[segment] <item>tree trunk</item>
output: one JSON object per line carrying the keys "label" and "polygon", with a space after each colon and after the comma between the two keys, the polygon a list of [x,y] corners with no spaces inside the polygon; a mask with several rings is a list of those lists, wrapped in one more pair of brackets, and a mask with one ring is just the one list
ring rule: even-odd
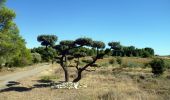
{"label": "tree trunk", "polygon": [[81,80],[82,76],[83,75],[81,75],[83,70],[78,70],[77,77],[72,81],[75,82],[79,82]]}
{"label": "tree trunk", "polygon": [[79,82],[81,80],[82,76],[82,73],[85,69],[86,71],[86,67],[87,68],[96,62],[98,58],[98,55],[92,62],[86,65],[82,68],[79,68],[78,70],[77,77],[72,81],[75,82]]}
{"label": "tree trunk", "polygon": [[62,69],[64,69],[65,78],[65,82],[68,82],[69,80],[69,74],[67,68],[66,67]]}
{"label": "tree trunk", "polygon": [[[63,68],[64,71],[64,75],[65,75],[65,82],[68,82],[69,81],[69,73],[68,73],[68,69],[66,64],[68,64],[66,63],[67,60],[66,60],[66,57],[62,56],[60,60],[61,61],[60,63],[62,68]],[[65,61],[64,61],[65,60]],[[65,63],[64,63],[65,62]]]}

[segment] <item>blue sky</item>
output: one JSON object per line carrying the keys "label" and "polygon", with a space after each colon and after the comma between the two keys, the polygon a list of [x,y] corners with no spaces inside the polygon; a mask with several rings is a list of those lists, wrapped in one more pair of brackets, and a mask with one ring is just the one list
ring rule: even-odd
{"label": "blue sky", "polygon": [[170,0],[7,0],[7,6],[15,11],[17,15],[15,21],[20,29],[20,33],[27,42],[27,47],[30,48],[40,46],[36,39],[37,36],[41,34],[54,34],[58,36],[59,40],[71,39],[75,39],[79,37],[84,37],[84,36],[93,38],[95,40],[100,40],[106,43],[110,41],[120,41],[122,45],[128,46],[133,45],[139,48],[150,47],[155,49],[156,54],[165,55],[169,55],[170,53],[169,39],[170,33]]}

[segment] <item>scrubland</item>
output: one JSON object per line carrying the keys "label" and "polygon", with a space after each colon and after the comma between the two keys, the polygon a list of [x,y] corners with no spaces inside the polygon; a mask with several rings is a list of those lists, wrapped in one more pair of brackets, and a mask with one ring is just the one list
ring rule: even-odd
{"label": "scrubland", "polygon": [[[170,100],[170,71],[168,68],[162,76],[156,77],[151,73],[151,68],[145,65],[152,59],[146,58],[136,58],[130,57],[132,58],[126,57],[122,58],[122,64],[120,65],[116,63],[117,62],[111,59],[116,59],[109,56],[109,58],[105,58],[97,61],[97,65],[88,69],[88,70],[83,73],[83,77],[80,83],[83,87],[76,89],[55,89],[51,88],[52,84],[51,83],[52,81],[56,83],[63,81],[64,74],[62,68],[57,64],[51,65],[50,69],[46,70],[35,76],[20,80],[14,84],[5,89],[0,92],[0,96],[1,100]],[[75,76],[75,68],[70,66],[69,71],[71,72],[70,77],[71,81]],[[86,57],[82,59],[87,59]]]}

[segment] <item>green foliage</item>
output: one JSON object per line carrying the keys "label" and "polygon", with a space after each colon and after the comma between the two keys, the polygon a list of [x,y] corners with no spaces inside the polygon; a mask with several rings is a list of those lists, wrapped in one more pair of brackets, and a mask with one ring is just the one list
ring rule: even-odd
{"label": "green foliage", "polygon": [[82,59],[82,62],[87,63],[91,63],[92,61],[92,59]]}
{"label": "green foliage", "polygon": [[105,44],[103,42],[99,41],[93,41],[92,47],[100,49],[104,49],[105,48]]}
{"label": "green foliage", "polygon": [[163,73],[165,70],[165,63],[163,59],[155,58],[157,59],[152,60],[150,63],[151,69],[152,67],[152,72],[154,75],[158,75],[158,76],[162,74],[163,74]]}
{"label": "green foliage", "polygon": [[38,53],[32,53],[32,59],[33,63],[37,63],[41,62],[41,55]]}
{"label": "green foliage", "polygon": [[144,66],[144,64],[135,62],[129,62],[122,64],[123,67],[127,67],[132,68],[139,67],[143,68]]}
{"label": "green foliage", "polygon": [[47,49],[47,46],[54,46],[55,42],[57,41],[58,37],[54,35],[39,35],[37,38],[37,40],[39,43],[40,41],[42,46],[46,46]]}
{"label": "green foliage", "polygon": [[122,65],[122,58],[121,57],[117,57],[117,59],[116,60],[119,65]]}
{"label": "green foliage", "polygon": [[9,67],[20,67],[31,64],[32,62],[32,57],[30,51],[31,50],[29,50],[25,48],[25,49],[22,50],[20,54],[19,52],[19,55],[16,55],[8,61],[6,61],[6,66]]}
{"label": "green foliage", "polygon": [[88,56],[92,56],[96,55],[96,51],[97,53],[96,49],[92,48],[81,47],[79,48],[73,49],[72,52],[75,53],[84,53],[84,55]]}
{"label": "green foliage", "polygon": [[74,55],[75,58],[85,57],[86,55],[86,53],[82,52],[78,52],[74,53]]}
{"label": "green foliage", "polygon": [[143,49],[148,52],[149,52],[150,55],[154,55],[154,49],[148,47]]}
{"label": "green foliage", "polygon": [[64,41],[60,41],[60,45],[66,45],[64,46],[74,47],[75,45],[74,41],[70,40],[62,40]]}
{"label": "green foliage", "polygon": [[165,67],[168,69],[170,69],[170,60],[169,59],[165,59],[167,60],[164,60],[165,64]]}
{"label": "green foliage", "polygon": [[100,67],[108,67],[110,65],[109,62],[103,62],[98,64],[100,64]]}
{"label": "green foliage", "polygon": [[117,63],[116,59],[114,58],[113,58],[109,60],[109,64],[113,65]]}
{"label": "green foliage", "polygon": [[42,76],[40,80],[40,81],[45,82],[51,82],[53,80],[58,79],[55,75],[51,75],[49,76]]}
{"label": "green foliage", "polygon": [[[38,47],[38,48],[33,48],[33,49],[31,49],[31,51],[32,53],[39,53],[41,56],[41,60],[45,62],[48,62],[54,59],[54,57],[56,57],[57,56],[57,52],[53,48],[50,48],[51,47],[47,48],[47,51],[46,50],[45,47]],[[48,51],[48,52],[47,52]]]}
{"label": "green foliage", "polygon": [[31,55],[30,51],[26,49],[25,42],[25,41],[19,34],[19,30],[16,25],[13,21],[16,15],[14,11],[9,9],[5,7],[5,4],[0,10],[0,42],[0,66],[5,64],[5,65],[10,67],[15,66],[21,66],[26,65],[31,63]]}
{"label": "green foliage", "polygon": [[82,46],[92,46],[93,42],[94,41],[90,38],[85,38],[87,37],[83,38],[79,38],[75,40],[75,44]]}
{"label": "green foliage", "polygon": [[122,46],[121,47],[120,42],[109,42],[108,45],[112,48],[110,49],[116,50],[120,50]]}
{"label": "green foliage", "polygon": [[16,15],[14,11],[9,9],[5,7],[2,7],[0,10],[0,15],[1,13],[0,18],[0,32],[4,32],[2,33],[7,32],[8,32],[11,27],[12,29],[12,27],[14,24],[13,19],[14,19]]}
{"label": "green foliage", "polygon": [[148,47],[146,48],[140,49],[136,48],[133,46],[123,46],[119,43],[121,42],[110,42],[107,44],[111,47],[112,51],[112,56],[121,56],[136,57],[142,57],[147,58],[145,57],[150,57],[154,56],[154,50],[153,49]]}
{"label": "green foliage", "polygon": [[143,50],[142,57],[147,58],[147,57],[151,57],[151,55],[148,51],[144,51]]}

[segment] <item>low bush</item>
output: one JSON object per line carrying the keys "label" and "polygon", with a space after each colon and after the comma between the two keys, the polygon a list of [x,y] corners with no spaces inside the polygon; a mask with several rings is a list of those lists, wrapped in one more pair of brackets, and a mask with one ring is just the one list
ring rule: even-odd
{"label": "low bush", "polygon": [[125,63],[121,66],[126,67],[133,68],[138,67],[142,67],[142,69],[145,65],[141,63],[133,62],[128,62],[126,63]]}
{"label": "low bush", "polygon": [[159,75],[158,76],[162,74],[163,74],[163,73],[165,70],[165,61],[162,59],[157,58],[153,60],[149,63],[152,69],[152,73],[155,75]]}
{"label": "low bush", "polygon": [[51,81],[55,79],[57,79],[57,77],[53,75],[49,76],[41,76],[40,82],[41,81],[42,81],[46,82]]}
{"label": "low bush", "polygon": [[33,63],[37,63],[41,62],[41,55],[38,53],[32,53],[32,59]]}
{"label": "low bush", "polygon": [[113,65],[117,63],[116,59],[114,58],[113,58],[109,60],[109,64]]}
{"label": "low bush", "polygon": [[121,57],[117,57],[117,59],[116,60],[119,65],[122,65],[122,58]]}
{"label": "low bush", "polygon": [[82,62],[87,63],[91,63],[92,61],[92,59],[82,59]]}
{"label": "low bush", "polygon": [[169,69],[170,69],[170,60],[168,59],[169,60],[164,60],[165,62],[165,67]]}
{"label": "low bush", "polygon": [[108,67],[110,64],[108,62],[104,62],[99,64],[101,65],[99,66],[104,67]]}

